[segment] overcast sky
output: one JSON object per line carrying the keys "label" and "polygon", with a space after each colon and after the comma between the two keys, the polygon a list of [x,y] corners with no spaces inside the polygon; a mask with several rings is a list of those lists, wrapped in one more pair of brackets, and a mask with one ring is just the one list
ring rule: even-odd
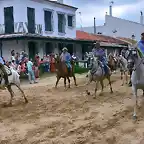
{"label": "overcast sky", "polygon": [[[64,3],[67,4],[74,6],[75,6],[78,8],[77,13],[77,27],[80,27],[82,22],[82,26],[93,26],[93,18],[96,17],[96,21],[97,25],[103,25],[104,23],[104,17],[106,12],[108,12],[109,15],[109,6],[110,0],[64,0]],[[130,20],[138,22],[140,21],[140,11],[143,10],[144,10],[144,0],[114,0],[113,9],[113,16],[114,16]],[[79,12],[81,12],[81,20],[80,17]]]}

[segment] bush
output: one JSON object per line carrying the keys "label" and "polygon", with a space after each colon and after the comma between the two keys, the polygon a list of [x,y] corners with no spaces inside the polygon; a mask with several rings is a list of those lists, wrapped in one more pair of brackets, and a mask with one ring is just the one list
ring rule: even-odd
{"label": "bush", "polygon": [[84,68],[80,67],[77,65],[75,67],[75,73],[81,74],[87,72],[88,72],[88,68]]}

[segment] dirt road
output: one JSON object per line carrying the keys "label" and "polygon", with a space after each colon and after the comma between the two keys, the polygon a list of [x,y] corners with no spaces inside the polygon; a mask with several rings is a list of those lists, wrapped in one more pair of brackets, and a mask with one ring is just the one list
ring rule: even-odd
{"label": "dirt road", "polygon": [[[72,89],[64,90],[63,81],[60,82],[58,89],[53,88],[55,81],[54,77],[43,79],[39,84],[31,85],[24,85],[22,86],[24,90],[27,95],[29,102],[28,104],[24,104],[23,100],[20,95],[20,93],[16,93],[17,97],[16,96],[13,102],[13,107],[5,108],[0,107],[0,144],[139,144],[143,144],[144,132],[144,107],[139,107],[138,117],[138,121],[133,123],[132,116],[133,108],[131,88],[125,87],[120,86],[120,79],[118,75],[115,75],[112,77],[114,94],[110,94],[110,91],[108,86],[104,89],[104,93],[97,96],[97,98],[93,100],[92,96],[87,96],[85,92],[86,87],[84,86],[85,82],[84,75],[79,75],[77,80],[79,85],[76,88],[73,84],[71,88]],[[9,93],[5,91],[0,93],[0,103],[1,105],[9,100]],[[88,86],[88,87],[92,94],[94,90],[95,83]],[[143,99],[140,95],[140,106],[142,106]]]}

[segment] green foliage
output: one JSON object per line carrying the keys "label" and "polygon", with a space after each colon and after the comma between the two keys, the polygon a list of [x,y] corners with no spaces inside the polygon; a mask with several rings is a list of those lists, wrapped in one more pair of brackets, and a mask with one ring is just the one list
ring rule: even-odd
{"label": "green foliage", "polygon": [[77,65],[75,67],[75,73],[81,74],[87,72],[88,72],[88,68],[84,68],[80,67]]}

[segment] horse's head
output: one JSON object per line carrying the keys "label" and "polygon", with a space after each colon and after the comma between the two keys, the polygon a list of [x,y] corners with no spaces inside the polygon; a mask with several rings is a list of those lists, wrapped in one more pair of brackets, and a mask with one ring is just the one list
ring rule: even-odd
{"label": "horse's head", "polygon": [[90,68],[90,70],[95,68],[95,70],[98,66],[98,58],[93,56],[90,58],[89,70]]}
{"label": "horse's head", "polygon": [[128,69],[129,69],[133,68],[135,63],[138,58],[139,58],[137,49],[133,47],[129,48],[129,50],[127,52],[127,56],[128,66],[127,64]]}

